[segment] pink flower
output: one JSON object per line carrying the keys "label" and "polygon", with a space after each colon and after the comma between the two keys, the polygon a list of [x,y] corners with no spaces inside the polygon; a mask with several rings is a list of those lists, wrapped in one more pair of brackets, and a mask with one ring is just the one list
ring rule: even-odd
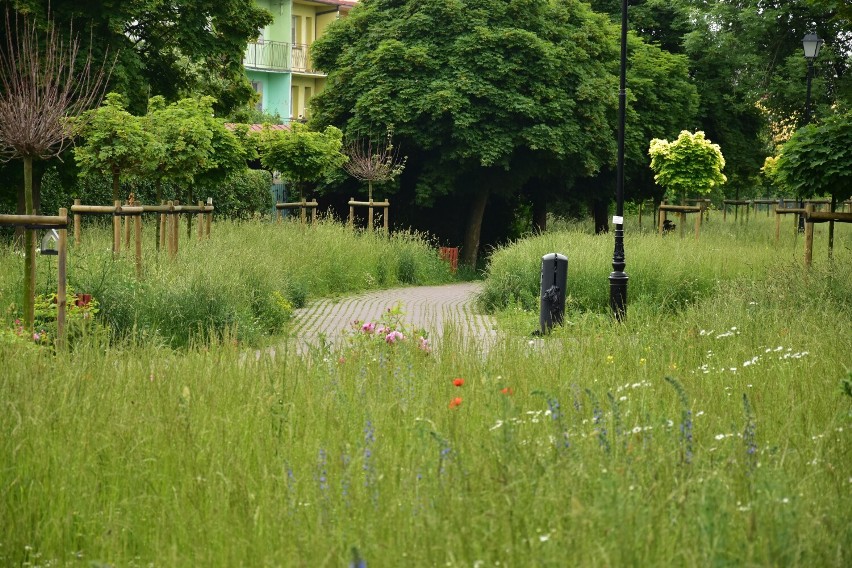
{"label": "pink flower", "polygon": [[424,351],[428,353],[431,351],[431,347],[430,347],[428,339],[420,336],[419,341],[419,348]]}
{"label": "pink flower", "polygon": [[386,335],[385,340],[388,344],[393,344],[397,342],[397,341],[401,341],[405,339],[404,335],[400,331],[394,330]]}
{"label": "pink flower", "polygon": [[36,342],[40,341],[41,337],[39,333],[38,334],[37,332],[33,334],[33,340]]}
{"label": "pink flower", "polygon": [[375,328],[375,324],[372,322],[366,322],[362,325],[361,329],[364,333],[371,334],[374,332]]}

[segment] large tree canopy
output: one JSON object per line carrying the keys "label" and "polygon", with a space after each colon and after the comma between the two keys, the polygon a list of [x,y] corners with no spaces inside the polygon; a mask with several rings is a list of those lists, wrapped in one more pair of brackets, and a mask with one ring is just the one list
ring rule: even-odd
{"label": "large tree canopy", "polygon": [[217,111],[226,113],[249,100],[253,93],[243,71],[242,60],[246,44],[257,36],[257,30],[271,22],[271,14],[250,0],[97,0],[81,2],[41,0],[0,0],[0,7],[33,17],[40,22],[46,22],[48,12],[60,30],[69,28],[73,20],[75,30],[84,30],[96,57],[108,52],[118,57],[109,87],[128,96],[130,111],[144,113],[148,96],[161,94],[169,100],[196,94],[212,95],[217,101]]}
{"label": "large tree canopy", "polygon": [[543,0],[365,0],[348,18],[335,23],[313,48],[315,65],[329,73],[327,89],[314,99],[314,121],[319,124],[336,124],[351,132],[380,134],[386,125],[392,125],[417,175],[417,192],[420,203],[430,203],[435,197],[451,193],[469,199],[471,210],[464,241],[463,255],[467,262],[475,262],[483,214],[490,192],[516,192],[526,179],[549,169],[571,171],[575,175],[591,175],[613,159],[615,147],[612,125],[618,87],[612,68],[617,61],[616,37],[606,18],[592,13],[586,4],[575,0],[553,3]]}

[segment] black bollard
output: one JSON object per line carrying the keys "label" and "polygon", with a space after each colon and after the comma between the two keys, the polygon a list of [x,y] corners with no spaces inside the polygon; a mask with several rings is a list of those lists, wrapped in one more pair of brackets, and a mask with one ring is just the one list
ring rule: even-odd
{"label": "black bollard", "polygon": [[552,253],[542,256],[540,287],[540,333],[544,334],[550,331],[554,324],[561,324],[564,315],[567,281],[568,260],[566,256],[556,253]]}

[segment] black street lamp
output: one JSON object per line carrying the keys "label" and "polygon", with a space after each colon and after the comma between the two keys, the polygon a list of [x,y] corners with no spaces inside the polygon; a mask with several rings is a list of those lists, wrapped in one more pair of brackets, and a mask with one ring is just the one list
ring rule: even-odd
{"label": "black street lamp", "polygon": [[626,316],[627,304],[627,287],[628,277],[624,270],[626,266],[623,237],[624,191],[624,171],[626,95],[627,23],[627,0],[622,0],[621,11],[621,32],[620,77],[617,152],[616,193],[616,214],[613,220],[615,227],[615,241],[612,265],[613,269],[609,277],[610,287],[610,306],[616,319],[620,322]]}
{"label": "black street lamp", "polygon": [[[811,87],[813,72],[814,61],[819,54],[821,48],[825,41],[821,39],[816,34],[810,33],[804,36],[803,41],[804,57],[806,58],[808,66],[806,96],[804,122],[805,126],[811,122]],[[799,217],[799,232],[804,232],[804,218],[801,214]],[[803,209],[803,203],[800,199],[799,207]]]}
{"label": "black street lamp", "polygon": [[813,74],[813,69],[814,61],[819,54],[821,48],[825,41],[821,39],[815,34],[809,33],[803,39],[804,58],[806,58],[808,66],[806,98],[805,113],[805,124],[809,124],[811,117],[811,85]]}

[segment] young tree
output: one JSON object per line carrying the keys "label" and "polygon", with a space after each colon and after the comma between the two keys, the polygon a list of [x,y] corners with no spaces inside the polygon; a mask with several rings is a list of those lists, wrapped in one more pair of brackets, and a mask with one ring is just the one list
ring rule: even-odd
{"label": "young tree", "polygon": [[835,114],[820,122],[810,124],[796,131],[782,147],[776,163],[774,172],[777,182],[800,197],[809,197],[830,194],[835,204],[852,196],[852,112],[852,111]]}
{"label": "young tree", "polygon": [[[56,157],[69,145],[74,132],[68,119],[99,103],[109,74],[108,65],[94,66],[90,51],[85,57],[80,54],[80,40],[73,33],[70,41],[64,42],[50,21],[42,34],[32,20],[13,18],[7,11],[5,23],[6,43],[0,51],[0,155],[6,158],[19,158],[23,160],[24,174],[25,214],[33,215],[33,160]],[[34,318],[33,296],[35,277],[35,235],[33,230],[25,231],[24,321],[27,328],[32,329]]]}
{"label": "young tree", "polygon": [[692,133],[683,130],[673,143],[663,139],[653,139],[650,144],[651,167],[655,174],[654,180],[666,189],[666,198],[675,201],[682,201],[688,193],[707,195],[717,186],[725,183],[726,177],[722,172],[725,161],[719,146],[706,139],[702,131]]}
{"label": "young tree", "polygon": [[268,170],[277,170],[284,179],[299,189],[300,199],[304,201],[304,194],[309,184],[318,182],[338,168],[342,167],[347,161],[346,155],[342,153],[342,133],[338,128],[330,126],[321,131],[314,131],[300,123],[292,123],[290,130],[265,130],[261,145],[261,162]]}
{"label": "young tree", "polygon": [[403,172],[407,157],[400,156],[399,149],[393,145],[392,136],[392,129],[388,128],[386,139],[382,142],[374,142],[371,138],[361,139],[352,142],[347,146],[345,153],[349,159],[343,167],[352,177],[368,183],[368,200],[373,201],[373,183],[384,183],[393,180]]}
{"label": "young tree", "polygon": [[125,111],[123,97],[116,93],[109,93],[102,107],[88,111],[81,116],[81,128],[79,132],[86,142],[74,148],[75,159],[80,169],[80,175],[104,174],[112,176],[113,200],[120,200],[120,178],[122,174],[143,174],[151,160],[150,154],[154,143],[153,135],[145,129],[144,120]]}

